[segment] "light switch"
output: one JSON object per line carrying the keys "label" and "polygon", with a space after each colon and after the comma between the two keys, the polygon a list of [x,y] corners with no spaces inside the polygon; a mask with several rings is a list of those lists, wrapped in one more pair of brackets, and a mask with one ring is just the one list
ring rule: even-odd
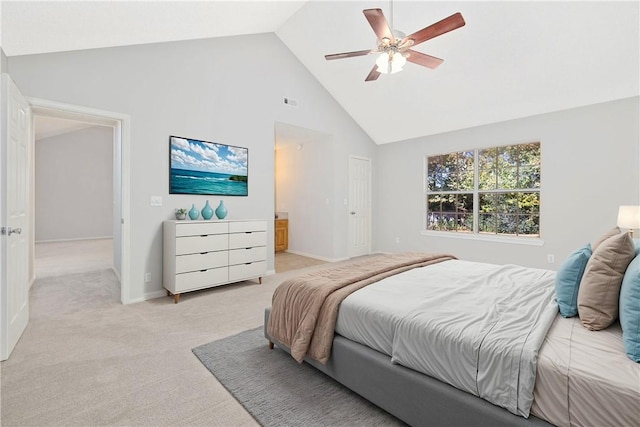
{"label": "light switch", "polygon": [[162,197],[160,196],[151,196],[150,199],[150,206],[162,206]]}

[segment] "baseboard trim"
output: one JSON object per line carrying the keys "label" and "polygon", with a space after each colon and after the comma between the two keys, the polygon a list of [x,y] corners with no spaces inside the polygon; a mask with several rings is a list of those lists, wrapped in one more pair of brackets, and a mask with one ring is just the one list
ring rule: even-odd
{"label": "baseboard trim", "polygon": [[116,277],[117,277],[119,283],[120,282],[121,284],[121,279],[120,272],[113,266],[112,265],[111,269]]}
{"label": "baseboard trim", "polygon": [[129,299],[125,302],[122,304],[130,304],[142,302],[149,300],[158,298],[162,297],[166,297],[166,289],[163,288],[162,290],[159,290],[151,292],[145,293],[143,297],[133,299]]}
{"label": "baseboard trim", "polygon": [[290,250],[287,250],[286,252],[310,258],[316,259],[327,262],[337,262],[346,260],[350,259],[348,257],[342,258],[329,258],[303,252]]}
{"label": "baseboard trim", "polygon": [[89,237],[75,238],[63,239],[41,240],[35,241],[35,244],[42,243],[55,243],[70,242],[79,241],[96,240],[113,239],[113,236],[99,236],[95,237]]}

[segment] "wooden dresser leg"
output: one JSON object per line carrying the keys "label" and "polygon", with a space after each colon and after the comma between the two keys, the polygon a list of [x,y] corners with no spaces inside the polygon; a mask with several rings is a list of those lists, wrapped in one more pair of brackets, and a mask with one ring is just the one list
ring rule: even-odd
{"label": "wooden dresser leg", "polygon": [[174,294],[174,304],[177,304],[178,303],[180,298],[180,294],[178,293],[176,294]]}
{"label": "wooden dresser leg", "polygon": [[171,293],[168,289],[166,292],[168,297],[171,296]]}
{"label": "wooden dresser leg", "polygon": [[257,278],[259,279],[259,284],[262,284],[262,277]]}
{"label": "wooden dresser leg", "polygon": [[269,349],[272,350],[273,350],[274,346],[274,343],[270,341],[269,342]]}

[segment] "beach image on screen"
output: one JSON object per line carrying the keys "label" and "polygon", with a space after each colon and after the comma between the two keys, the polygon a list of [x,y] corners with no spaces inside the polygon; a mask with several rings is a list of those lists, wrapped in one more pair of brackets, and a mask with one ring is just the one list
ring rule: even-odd
{"label": "beach image on screen", "polygon": [[170,136],[170,194],[191,194],[214,195],[248,196],[248,149],[244,148],[185,138]]}

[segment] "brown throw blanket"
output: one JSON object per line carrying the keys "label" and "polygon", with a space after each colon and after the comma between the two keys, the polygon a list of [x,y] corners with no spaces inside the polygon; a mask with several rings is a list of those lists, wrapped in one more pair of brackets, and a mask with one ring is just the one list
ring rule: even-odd
{"label": "brown throw blanket", "polygon": [[446,254],[412,253],[373,256],[351,263],[313,272],[285,281],[275,290],[272,300],[272,310],[268,321],[267,332],[272,339],[289,347],[295,360],[301,363],[306,355],[324,364],[329,359],[340,302],[350,294],[363,287],[390,276],[412,269],[456,258]]}

